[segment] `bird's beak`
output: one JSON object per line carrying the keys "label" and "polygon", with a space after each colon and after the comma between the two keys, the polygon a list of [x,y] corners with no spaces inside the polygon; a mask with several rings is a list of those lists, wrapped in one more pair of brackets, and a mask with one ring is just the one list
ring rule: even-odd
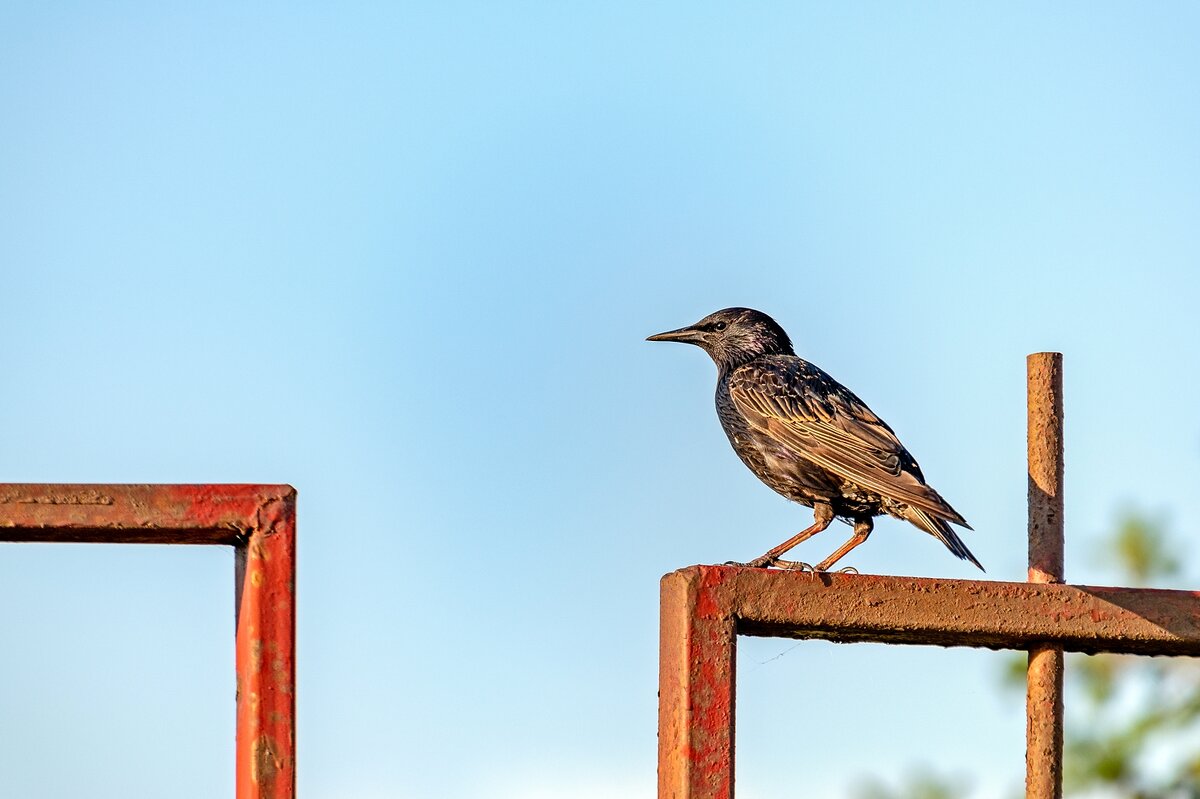
{"label": "bird's beak", "polygon": [[679,329],[668,331],[650,336],[645,340],[650,341],[670,341],[696,344],[700,344],[704,337],[704,332],[693,327],[685,327]]}

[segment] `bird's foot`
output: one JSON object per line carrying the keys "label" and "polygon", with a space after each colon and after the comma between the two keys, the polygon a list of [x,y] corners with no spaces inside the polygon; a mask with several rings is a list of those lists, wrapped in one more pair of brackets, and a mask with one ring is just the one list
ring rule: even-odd
{"label": "bird's foot", "polygon": [[[765,555],[747,562],[726,561],[724,565],[748,568],[776,568],[783,570],[805,572],[815,574],[825,571],[818,566],[814,566],[805,562],[784,560],[777,557],[769,557]],[[838,573],[857,573],[857,570],[852,567],[847,567]]]}
{"label": "bird's foot", "polygon": [[852,566],[847,566],[840,569],[835,573],[844,574],[860,574],[859,570]]}
{"label": "bird's foot", "polygon": [[765,555],[747,562],[728,561],[723,565],[750,568],[769,568],[779,566],[782,568],[790,568],[790,565],[780,565],[783,564],[791,564],[787,561],[782,561],[776,557],[769,557]]}
{"label": "bird's foot", "polygon": [[732,566],[747,568],[769,568],[776,564],[776,559],[769,559],[761,557],[747,562],[728,561],[723,565]]}

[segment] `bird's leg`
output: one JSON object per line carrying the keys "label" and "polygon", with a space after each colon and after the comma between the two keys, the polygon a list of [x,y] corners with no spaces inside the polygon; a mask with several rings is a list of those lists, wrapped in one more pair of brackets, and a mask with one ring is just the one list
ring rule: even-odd
{"label": "bird's leg", "polygon": [[834,517],[832,506],[828,503],[818,501],[814,506],[814,524],[786,541],[770,550],[762,556],[744,564],[748,567],[755,568],[770,567],[778,562],[781,555],[812,536],[827,529]]}
{"label": "bird's leg", "polygon": [[854,531],[853,536],[827,558],[816,566],[815,570],[819,572],[825,572],[836,562],[853,549],[866,541],[873,529],[873,518],[868,517],[855,519]]}

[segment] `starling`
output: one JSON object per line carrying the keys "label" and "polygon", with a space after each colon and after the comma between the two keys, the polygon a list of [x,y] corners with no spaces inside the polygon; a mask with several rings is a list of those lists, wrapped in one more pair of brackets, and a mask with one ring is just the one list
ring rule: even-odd
{"label": "starling", "polygon": [[[758,478],[777,492],[814,510],[814,524],[746,565],[753,567],[787,566],[825,571],[869,537],[875,516],[886,514],[908,521],[941,541],[953,554],[983,568],[948,523],[972,528],[926,481],[918,465],[887,424],[874,414],[858,397],[819,368],[795,355],[788,335],[772,318],[756,310],[735,307],[715,312],[691,326],[650,336],[648,341],[674,341],[699,345],[717,365],[716,411],[735,453]],[[835,517],[853,525],[853,536],[816,567],[779,560],[781,556],[796,545],[827,528]]]}

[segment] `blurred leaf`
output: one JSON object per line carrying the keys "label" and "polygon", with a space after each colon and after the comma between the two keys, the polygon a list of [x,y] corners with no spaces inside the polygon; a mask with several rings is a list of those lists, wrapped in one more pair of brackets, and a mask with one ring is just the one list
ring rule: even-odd
{"label": "blurred leaf", "polygon": [[1004,688],[1024,692],[1026,684],[1026,674],[1028,662],[1028,654],[1024,652],[1007,652],[1004,657],[1001,674],[1001,681]]}
{"label": "blurred leaf", "polygon": [[1169,539],[1164,520],[1160,517],[1152,517],[1133,508],[1127,508],[1120,511],[1113,531],[1107,538],[1101,551],[1104,555],[1103,561],[1119,570],[1125,583],[1132,586],[1143,586],[1156,579],[1170,578],[1177,575],[1181,568],[1181,561],[1175,553],[1176,547]]}
{"label": "blurred leaf", "polygon": [[[1103,795],[1155,799],[1200,799],[1200,752],[1168,762],[1154,759],[1170,742],[1186,740],[1180,736],[1200,731],[1200,663],[1186,658],[1158,659],[1109,655],[1071,656],[1067,660],[1069,693],[1064,758],[1064,789],[1068,794],[1100,790]],[[1133,509],[1122,510],[1100,549],[1106,561],[1118,571],[1122,585],[1144,585],[1178,575],[1181,571],[1180,547],[1168,535],[1163,520]]]}
{"label": "blurred leaf", "polygon": [[1077,656],[1073,655],[1068,657],[1072,677],[1086,693],[1091,702],[1095,704],[1103,704],[1112,698],[1117,688],[1117,679],[1121,669],[1126,662],[1121,656],[1107,655],[1102,654],[1094,656]]}

